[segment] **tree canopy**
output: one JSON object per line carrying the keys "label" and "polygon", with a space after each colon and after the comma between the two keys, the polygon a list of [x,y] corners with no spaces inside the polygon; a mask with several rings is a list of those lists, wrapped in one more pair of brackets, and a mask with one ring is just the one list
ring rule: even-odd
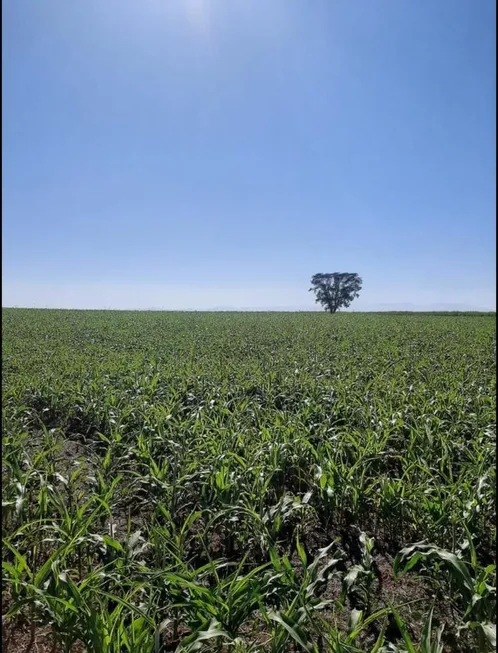
{"label": "tree canopy", "polygon": [[341,308],[345,308],[349,307],[353,300],[358,297],[362,286],[362,280],[357,273],[345,273],[336,272],[332,273],[318,273],[314,275],[311,280],[311,288],[308,290],[315,292],[315,301],[323,306],[325,310],[334,313]]}

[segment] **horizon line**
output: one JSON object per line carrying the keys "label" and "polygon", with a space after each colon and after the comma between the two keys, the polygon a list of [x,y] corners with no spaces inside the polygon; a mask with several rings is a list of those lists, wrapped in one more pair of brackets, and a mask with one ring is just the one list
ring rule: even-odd
{"label": "horizon line", "polygon": [[[298,308],[261,308],[255,307],[241,308],[206,308],[202,309],[192,308],[184,308],[180,309],[152,307],[148,308],[114,308],[110,307],[102,308],[80,308],[58,307],[43,307],[11,305],[12,306],[2,306],[2,310],[77,311],[82,312],[86,311],[101,312],[153,312],[176,313],[248,313],[252,312],[263,313],[328,313],[328,311],[318,309]],[[422,308],[404,309],[400,308],[382,309],[353,310],[349,309],[345,310],[338,310],[337,313],[359,314],[368,313],[491,313],[496,313],[496,309],[480,308]]]}

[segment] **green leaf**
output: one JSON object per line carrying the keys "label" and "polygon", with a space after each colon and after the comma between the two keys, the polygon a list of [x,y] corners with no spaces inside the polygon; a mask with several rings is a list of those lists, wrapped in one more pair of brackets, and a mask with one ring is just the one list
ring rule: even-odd
{"label": "green leaf", "polygon": [[124,553],[124,550],[120,542],[110,536],[106,534],[103,538],[104,543],[115,550],[120,553]]}
{"label": "green leaf", "polygon": [[296,548],[299,556],[304,567],[308,566],[307,565],[307,557],[305,551],[300,542],[299,537],[298,535],[296,538]]}
{"label": "green leaf", "polygon": [[350,634],[356,631],[360,626],[360,631],[363,620],[363,611],[361,610],[353,609],[351,612],[348,624],[348,633]]}
{"label": "green leaf", "polygon": [[219,622],[214,618],[210,623],[206,630],[199,630],[186,637],[181,643],[180,647],[188,651],[197,651],[201,649],[203,642],[213,639],[221,638],[230,639],[229,635],[225,631],[221,629]]}
{"label": "green leaf", "polygon": [[384,619],[380,632],[375,644],[370,653],[379,653],[380,650],[384,643],[386,630],[387,630],[388,623],[388,619],[387,615]]}
{"label": "green leaf", "polygon": [[453,553],[431,544],[417,543],[401,550],[396,557],[393,566],[395,577],[397,577],[399,568],[403,560],[407,561],[401,573],[405,573],[411,569],[423,557],[436,557],[440,559],[450,571],[453,577],[464,593],[472,595],[473,591],[473,581],[465,563]]}
{"label": "green leaf", "polygon": [[425,622],[422,634],[421,645],[421,653],[433,653],[431,641],[432,637],[432,625],[433,607],[431,607],[427,618]]}
{"label": "green leaf", "polygon": [[267,616],[272,620],[282,625],[284,628],[297,643],[308,653],[312,653],[313,649],[313,645],[311,641],[306,641],[306,637],[299,625],[289,618],[281,613],[270,611]]}
{"label": "green leaf", "polygon": [[414,645],[410,637],[406,627],[405,623],[402,618],[396,610],[392,607],[392,613],[395,619],[397,625],[402,635],[404,641],[407,648],[408,653],[417,653]]}

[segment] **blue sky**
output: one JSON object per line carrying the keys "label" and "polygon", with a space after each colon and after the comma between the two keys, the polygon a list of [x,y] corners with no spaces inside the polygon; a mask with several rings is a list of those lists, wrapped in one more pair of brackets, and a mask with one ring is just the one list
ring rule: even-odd
{"label": "blue sky", "polygon": [[7,0],[2,3],[3,69],[3,305],[91,308],[315,308],[308,281],[315,272],[357,271],[364,279],[362,295],[350,308],[362,310],[408,306],[417,309],[454,306],[495,309],[495,110],[495,4],[493,0],[270,0]]}

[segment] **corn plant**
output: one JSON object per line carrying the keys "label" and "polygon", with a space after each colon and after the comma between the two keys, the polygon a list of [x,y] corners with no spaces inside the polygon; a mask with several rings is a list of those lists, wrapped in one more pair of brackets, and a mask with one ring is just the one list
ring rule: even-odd
{"label": "corn plant", "polygon": [[482,650],[494,644],[496,566],[496,328],[494,316],[482,314],[339,314],[302,314],[121,312],[4,309],[2,353],[2,615],[11,632],[49,630],[61,649],[69,651],[78,639],[89,650],[109,653],[213,650],[221,652],[366,651],[467,652],[474,644]]}
{"label": "corn plant", "polygon": [[445,569],[456,592],[456,603],[461,608],[462,628],[477,629],[480,650],[486,650],[486,640],[491,646],[496,647],[496,624],[491,622],[496,616],[496,587],[487,581],[495,581],[496,565],[489,565],[484,568],[479,568],[474,546],[471,539],[468,543],[471,551],[471,565],[467,564],[463,557],[430,544],[422,543],[416,543],[400,551],[394,562],[394,571],[395,575],[408,572],[423,560],[434,560]]}

